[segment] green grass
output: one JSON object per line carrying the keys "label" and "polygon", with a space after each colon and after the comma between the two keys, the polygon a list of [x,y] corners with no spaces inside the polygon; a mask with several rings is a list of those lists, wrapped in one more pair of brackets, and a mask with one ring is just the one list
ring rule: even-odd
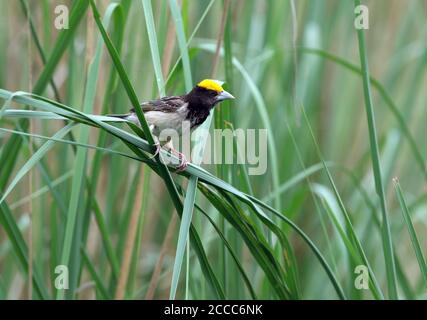
{"label": "green grass", "polygon": [[[427,190],[424,93],[426,57],[424,15],[427,5],[421,0],[404,3],[398,0],[362,0],[369,8],[370,30],[356,30],[353,25],[355,1],[244,1],[210,0],[70,1],[69,30],[53,29],[54,9],[61,1],[0,1],[0,109],[0,299],[143,299],[151,289],[155,299],[425,299],[427,292],[427,267],[425,263]],[[202,165],[196,157],[184,172],[179,173],[159,161],[165,152],[153,158],[154,142],[138,102],[161,96],[183,94],[204,77],[226,80],[225,86],[237,99],[219,106],[205,124],[204,128],[267,129],[267,172],[259,176],[248,175],[250,164]],[[69,290],[58,290],[54,287],[56,266],[62,264],[69,266]],[[141,127],[102,115],[125,112],[135,106]],[[369,269],[369,290],[358,290],[354,284],[358,264]],[[192,147],[202,151],[210,145],[198,134]],[[177,228],[173,227],[173,215],[178,215]],[[242,155],[234,151],[235,161]]]}

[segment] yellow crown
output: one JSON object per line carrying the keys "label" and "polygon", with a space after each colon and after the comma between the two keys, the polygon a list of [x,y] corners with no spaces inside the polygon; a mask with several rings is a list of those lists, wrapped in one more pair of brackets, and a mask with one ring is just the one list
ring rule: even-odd
{"label": "yellow crown", "polygon": [[219,93],[223,91],[225,91],[224,90],[221,85],[219,81],[216,80],[206,79],[199,82],[197,86],[201,87],[206,89],[215,91]]}

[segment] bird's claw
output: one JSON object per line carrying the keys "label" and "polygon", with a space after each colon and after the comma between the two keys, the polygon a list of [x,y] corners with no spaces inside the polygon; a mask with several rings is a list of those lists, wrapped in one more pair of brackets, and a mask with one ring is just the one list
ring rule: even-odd
{"label": "bird's claw", "polygon": [[176,172],[178,173],[183,171],[187,168],[188,164],[188,162],[185,156],[181,153],[175,150],[174,150],[180,161],[179,165],[176,168]]}
{"label": "bird's claw", "polygon": [[154,154],[150,157],[149,158],[150,160],[154,158],[160,153],[161,147],[160,142],[156,142],[153,146],[157,149],[156,150]]}
{"label": "bird's claw", "polygon": [[177,174],[178,173],[184,171],[185,171],[188,166],[188,161],[186,159],[182,159],[179,165],[176,169]]}

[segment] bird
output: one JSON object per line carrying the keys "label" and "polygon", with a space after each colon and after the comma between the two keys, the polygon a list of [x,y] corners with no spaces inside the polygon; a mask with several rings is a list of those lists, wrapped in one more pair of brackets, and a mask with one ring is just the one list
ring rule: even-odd
{"label": "bird", "polygon": [[[159,152],[162,147],[168,150],[179,157],[180,163],[177,168],[178,172],[187,169],[188,163],[184,154],[174,149],[170,136],[166,141],[160,141],[159,137],[162,130],[171,129],[175,130],[180,136],[184,133],[182,123],[188,120],[190,132],[198,128],[208,117],[212,109],[219,103],[226,100],[235,99],[233,95],[223,89],[223,81],[208,79],[204,79],[196,84],[191,91],[185,94],[176,96],[166,96],[156,100],[147,101],[140,104],[148,125],[156,144],[156,148],[155,157]],[[140,126],[139,120],[133,107],[127,114],[111,114],[106,116],[121,118]]]}

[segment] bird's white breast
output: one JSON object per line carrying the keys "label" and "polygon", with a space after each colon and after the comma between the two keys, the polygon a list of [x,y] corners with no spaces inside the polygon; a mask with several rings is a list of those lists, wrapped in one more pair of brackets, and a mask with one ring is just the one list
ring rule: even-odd
{"label": "bird's white breast", "polygon": [[[167,129],[172,129],[178,132],[180,136],[182,133],[182,125],[186,118],[188,112],[187,103],[186,103],[174,112],[150,111],[143,113],[146,119],[149,126],[153,127],[153,135],[159,136],[161,131]],[[132,114],[128,120],[140,124],[135,114]]]}

